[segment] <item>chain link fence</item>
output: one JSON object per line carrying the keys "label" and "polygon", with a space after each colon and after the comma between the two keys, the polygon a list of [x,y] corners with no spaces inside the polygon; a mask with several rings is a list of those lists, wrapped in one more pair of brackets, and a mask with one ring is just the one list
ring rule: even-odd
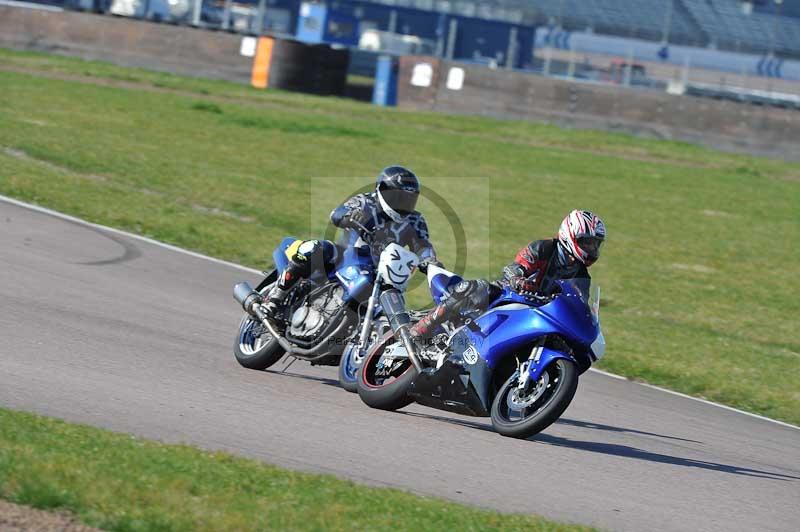
{"label": "chain link fence", "polygon": [[776,77],[776,69],[784,63],[773,59],[743,54],[729,54],[724,65],[725,70],[694,64],[691,55],[672,61],[659,60],[651,53],[638,47],[632,42],[619,54],[607,54],[546,46],[536,48],[534,52],[534,69],[546,76],[585,82],[661,91],[676,95],[689,95],[761,105],[770,105],[800,110],[800,81]]}

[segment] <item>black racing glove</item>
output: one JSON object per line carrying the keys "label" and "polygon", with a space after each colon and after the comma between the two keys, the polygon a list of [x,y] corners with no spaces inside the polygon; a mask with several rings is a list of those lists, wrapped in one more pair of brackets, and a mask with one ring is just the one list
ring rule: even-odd
{"label": "black racing glove", "polygon": [[523,277],[515,277],[509,284],[512,289],[517,292],[521,295],[527,297],[533,296],[536,294],[537,286],[535,282],[531,280],[527,279]]}
{"label": "black racing glove", "polygon": [[427,274],[427,270],[429,265],[434,265],[441,268],[445,268],[444,267],[443,263],[434,258],[428,258],[423,260],[419,263],[418,268],[423,274]]}
{"label": "black racing glove", "polygon": [[341,226],[357,230],[360,233],[364,232],[371,233],[375,230],[371,227],[372,223],[372,216],[363,210],[355,210],[347,215],[343,220]]}

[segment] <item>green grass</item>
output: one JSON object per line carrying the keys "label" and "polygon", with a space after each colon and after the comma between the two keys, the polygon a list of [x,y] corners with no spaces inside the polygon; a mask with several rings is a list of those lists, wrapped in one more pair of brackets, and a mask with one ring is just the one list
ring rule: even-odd
{"label": "green grass", "polygon": [[[0,193],[251,266],[267,266],[272,249],[283,235],[320,236],[327,213],[350,192],[365,184],[386,164],[400,162],[413,168],[427,185],[446,198],[460,216],[469,239],[467,275],[494,277],[530,239],[551,236],[565,213],[573,208],[590,208],[604,217],[610,234],[603,256],[592,272],[603,288],[602,318],[608,346],[604,369],[790,422],[800,423],[800,339],[798,335],[800,165],[717,152],[680,142],[653,141],[595,131],[572,131],[539,124],[377,108],[354,102],[255,89],[230,83],[193,79],[53,56],[0,51],[0,132]],[[430,202],[421,202],[445,264],[455,261],[455,243],[444,217]],[[420,289],[412,301],[424,305]]]}
{"label": "green grass", "polygon": [[500,514],[391,489],[363,487],[331,476],[288,471],[258,461],[239,458],[220,452],[208,452],[185,446],[165,444],[0,408],[0,498],[44,509],[63,508],[71,510],[84,522],[107,530],[126,531],[188,531],[305,530],[492,530],[576,531],[589,529],[572,525],[561,525],[533,516]]}

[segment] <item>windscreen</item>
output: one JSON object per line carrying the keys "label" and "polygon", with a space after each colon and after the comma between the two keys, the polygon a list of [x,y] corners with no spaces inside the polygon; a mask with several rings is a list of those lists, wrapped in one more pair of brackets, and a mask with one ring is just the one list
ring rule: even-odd
{"label": "windscreen", "polygon": [[584,278],[563,280],[558,282],[561,287],[561,292],[572,294],[580,299],[584,304],[588,306],[595,318],[599,318],[600,294],[600,285],[590,279]]}

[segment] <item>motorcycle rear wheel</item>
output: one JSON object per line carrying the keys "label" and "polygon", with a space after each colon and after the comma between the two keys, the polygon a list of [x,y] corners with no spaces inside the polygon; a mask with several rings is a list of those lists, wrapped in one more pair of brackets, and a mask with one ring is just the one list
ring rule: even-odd
{"label": "motorcycle rear wheel", "polygon": [[417,372],[410,360],[406,359],[387,376],[378,375],[379,364],[382,356],[387,347],[397,341],[392,333],[388,332],[380,340],[367,354],[359,371],[357,382],[359,396],[365,404],[373,408],[391,411],[397,410],[410,404],[414,401],[408,396],[407,392]]}
{"label": "motorcycle rear wheel", "polygon": [[[248,314],[245,314],[240,323],[237,336],[234,342],[233,349],[234,355],[238,363],[245,368],[257,370],[263,370],[275,364],[284,356],[285,352],[276,339],[267,331],[259,332],[263,327],[257,320]],[[274,283],[265,287],[260,291],[261,295],[268,293]]]}
{"label": "motorcycle rear wheel", "polygon": [[578,385],[578,371],[574,363],[563,359],[558,359],[548,365],[543,374],[528,395],[520,395],[517,386],[519,377],[516,372],[503,384],[493,400],[491,411],[491,420],[494,428],[500,435],[516,438],[527,438],[540,432],[556,421],[563,413],[572,401]]}
{"label": "motorcycle rear wheel", "polygon": [[262,326],[249,315],[245,315],[240,323],[239,332],[233,346],[234,355],[238,363],[245,368],[257,370],[263,370],[275,364],[284,356],[285,352],[276,339],[268,332],[264,332],[257,338],[252,332],[253,328]]}

